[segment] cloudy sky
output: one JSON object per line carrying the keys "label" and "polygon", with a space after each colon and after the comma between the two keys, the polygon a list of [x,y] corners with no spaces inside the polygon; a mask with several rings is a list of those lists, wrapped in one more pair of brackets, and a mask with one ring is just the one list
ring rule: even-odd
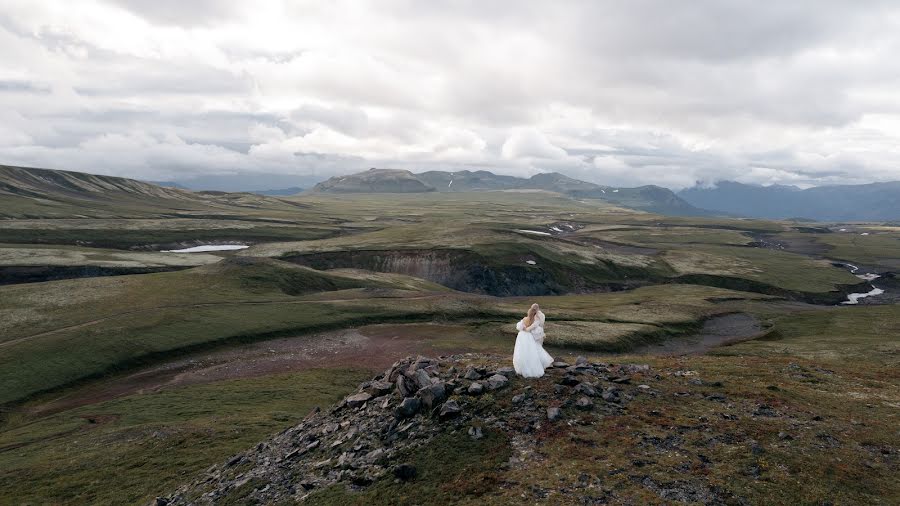
{"label": "cloudy sky", "polygon": [[658,184],[675,188],[719,180],[807,185],[900,180],[900,3],[892,1],[607,1],[376,1],[78,0],[1,0],[0,5],[0,163],[79,170],[155,180],[178,180],[232,174],[263,180],[269,175],[325,177],[375,166],[415,170],[481,168],[521,176],[554,169],[583,179],[614,185]]}

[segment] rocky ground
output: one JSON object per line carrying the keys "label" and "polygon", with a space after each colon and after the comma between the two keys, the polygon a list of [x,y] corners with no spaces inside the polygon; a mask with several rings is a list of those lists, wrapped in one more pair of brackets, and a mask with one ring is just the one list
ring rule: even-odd
{"label": "rocky ground", "polygon": [[[637,395],[652,390],[648,384],[633,384],[632,377],[642,378],[653,375],[648,365],[618,365],[591,363],[581,356],[573,365],[555,361],[546,378],[555,382],[551,395],[535,389],[523,379],[517,379],[512,367],[493,368],[482,365],[487,356],[468,354],[437,359],[421,357],[402,360],[383,373],[360,385],[359,390],[328,411],[311,413],[304,422],[208,471],[203,477],[168,497],[157,499],[157,504],[212,504],[234,495],[253,503],[278,503],[287,499],[301,500],[318,490],[339,483],[351,488],[363,488],[388,475],[402,481],[416,479],[416,467],[402,461],[402,457],[429,443],[443,431],[462,431],[474,440],[484,438],[485,432],[494,431],[526,435],[548,424],[566,424],[568,410],[614,415]],[[496,410],[483,401],[489,393],[511,395],[512,410]],[[513,437],[513,443],[521,447],[528,444]]]}
{"label": "rocky ground", "polygon": [[[664,366],[604,363],[579,357],[570,363],[556,362],[540,380],[517,377],[504,356],[466,354],[433,359],[421,357],[399,361],[332,408],[313,412],[301,423],[211,469],[189,484],[156,501],[157,505],[196,504],[278,504],[300,502],[315,504],[436,504],[456,503],[505,504],[513,502],[572,504],[754,504],[767,497],[772,504],[785,504],[795,497],[813,504],[841,503],[842,494],[873,497],[896,491],[887,477],[898,471],[897,448],[861,431],[878,429],[857,412],[846,420],[821,415],[809,405],[791,404],[773,384],[763,392],[702,377],[697,371],[678,367],[681,359],[667,359]],[[777,375],[791,381],[827,383],[835,372],[798,365],[769,363]],[[806,479],[830,475],[835,483],[808,484]],[[855,478],[861,491],[847,489]],[[866,486],[867,479],[883,489]]]}

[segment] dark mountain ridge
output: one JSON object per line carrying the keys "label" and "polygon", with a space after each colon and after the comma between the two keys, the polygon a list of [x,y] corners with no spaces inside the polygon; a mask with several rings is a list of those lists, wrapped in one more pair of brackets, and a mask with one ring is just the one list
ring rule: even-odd
{"label": "dark mountain ridge", "polygon": [[894,220],[900,218],[900,181],[857,185],[818,186],[806,189],[783,185],[761,186],[728,181],[724,181],[707,188],[697,186],[679,191],[677,195],[692,205],[710,210],[759,218],[782,219],[796,217],[825,221],[875,221]]}

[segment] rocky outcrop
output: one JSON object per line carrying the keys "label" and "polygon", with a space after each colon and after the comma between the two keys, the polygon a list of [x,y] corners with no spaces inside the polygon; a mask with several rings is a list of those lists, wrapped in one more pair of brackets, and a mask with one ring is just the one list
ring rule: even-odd
{"label": "rocky outcrop", "polygon": [[328,411],[315,410],[301,423],[207,471],[194,481],[169,495],[156,500],[157,504],[210,504],[226,501],[267,504],[297,501],[321,489],[337,484],[361,490],[381,479],[414,480],[417,471],[407,458],[442,433],[460,433],[477,440],[492,431],[515,437],[538,430],[544,424],[562,424],[586,411],[610,414],[620,413],[637,392],[630,384],[631,375],[652,375],[647,366],[623,365],[616,366],[579,359],[574,366],[556,361],[543,378],[527,380],[516,376],[512,368],[503,366],[509,358],[472,354],[433,359],[421,357],[402,360],[360,387]]}

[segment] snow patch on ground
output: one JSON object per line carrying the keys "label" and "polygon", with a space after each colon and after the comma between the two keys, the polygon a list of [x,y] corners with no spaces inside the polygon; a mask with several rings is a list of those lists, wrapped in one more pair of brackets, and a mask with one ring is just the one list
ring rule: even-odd
{"label": "snow patch on ground", "polygon": [[222,251],[240,250],[250,247],[246,245],[203,245],[188,248],[172,250],[164,250],[161,252],[174,253],[195,253],[199,252]]}
{"label": "snow patch on ground", "polygon": [[553,235],[547,232],[537,231],[531,230],[517,229],[516,232],[546,236],[550,236]]}

